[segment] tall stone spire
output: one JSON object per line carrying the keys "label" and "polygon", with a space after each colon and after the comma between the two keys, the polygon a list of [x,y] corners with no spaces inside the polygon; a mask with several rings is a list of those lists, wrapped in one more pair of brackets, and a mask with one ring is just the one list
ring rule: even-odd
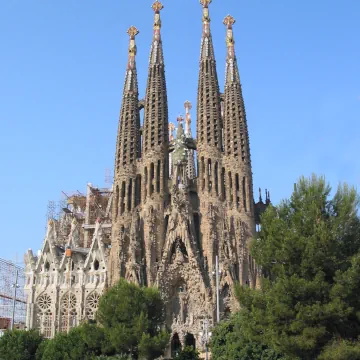
{"label": "tall stone spire", "polygon": [[157,151],[167,149],[168,145],[168,111],[167,96],[163,53],[161,35],[161,26],[160,11],[164,8],[160,1],[155,1],[152,6],[155,13],[153,31],[153,38],[151,47],[145,103],[144,122],[143,147],[145,157],[152,157],[151,150]]}
{"label": "tall stone spire", "polygon": [[155,1],[152,6],[154,13],[153,35],[150,54],[147,84],[145,98],[144,112],[142,160],[138,167],[141,174],[142,217],[144,222],[143,238],[143,246],[145,254],[144,259],[146,278],[146,284],[150,285],[154,283],[158,267],[157,262],[161,257],[162,248],[165,240],[165,222],[164,209],[169,199],[168,193],[169,165],[169,134],[168,111],[167,95],[163,52],[161,36],[161,24],[160,13],[163,7],[160,1]]}
{"label": "tall stone spire", "polygon": [[220,93],[216,68],[216,64],[210,26],[209,5],[212,0],[200,0],[203,10],[203,19],[202,17],[203,27],[201,45],[200,64],[200,68],[198,86],[197,113],[197,139],[200,152],[207,147],[216,148],[220,153],[222,148],[222,125],[220,99]]}
{"label": "tall stone spire", "polygon": [[135,58],[137,50],[135,41],[135,37],[139,32],[136,27],[132,26],[127,31],[130,37],[130,41],[128,53],[128,58],[122,102],[120,113],[119,128],[117,138],[114,183],[114,196],[112,210],[112,245],[109,263],[110,283],[115,283],[123,272],[125,261],[120,262],[120,259],[124,259],[127,250],[122,246],[121,229],[128,226],[131,222],[131,214],[136,205],[136,189],[137,159],[141,156],[140,151],[140,118],[139,109],[138,86],[136,64]]}
{"label": "tall stone spire", "polygon": [[[226,189],[224,194],[227,217],[231,219],[237,226],[240,231],[240,235],[236,243],[236,254],[238,261],[238,279],[241,284],[246,284],[256,288],[258,273],[258,269],[251,257],[249,247],[251,239],[255,234],[255,225],[252,172],[251,168],[249,138],[239,72],[235,52],[234,45],[233,26],[236,20],[229,15],[223,20],[227,30],[226,35],[227,56],[226,65],[226,75],[224,95],[224,154],[223,158],[224,174],[223,180],[226,185]],[[234,240],[238,238],[230,232],[230,236],[234,236]]]}
{"label": "tall stone spire", "polygon": [[250,155],[249,138],[247,126],[246,115],[240,80],[240,78],[234,46],[233,25],[236,21],[232,16],[228,15],[224,20],[227,30],[226,40],[227,50],[226,72],[226,76],[224,100],[224,148],[226,156],[232,156],[240,161],[241,163],[251,165]]}
{"label": "tall stone spire", "polygon": [[[190,111],[192,108],[191,102],[187,101],[184,103],[185,111],[185,136],[188,138],[192,138],[191,125],[191,116]],[[195,165],[194,154],[194,150],[190,149],[189,148],[188,154],[187,175],[190,180],[193,180],[196,176]]]}
{"label": "tall stone spire", "polygon": [[140,137],[139,133],[140,123],[140,119],[138,103],[138,86],[136,64],[136,57],[137,49],[135,41],[135,37],[139,32],[136,27],[132,26],[127,31],[130,37],[130,40],[128,52],[128,60],[126,72],[122,103],[120,114],[116,151],[115,177],[121,173],[122,169],[130,165],[135,163],[137,158],[140,157]]}

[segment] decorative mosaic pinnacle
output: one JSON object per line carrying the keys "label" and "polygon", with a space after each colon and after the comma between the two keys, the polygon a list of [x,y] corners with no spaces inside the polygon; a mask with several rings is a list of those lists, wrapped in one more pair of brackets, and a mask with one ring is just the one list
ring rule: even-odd
{"label": "decorative mosaic pinnacle", "polygon": [[168,127],[170,132],[171,132],[175,130],[175,125],[173,123],[169,123]]}
{"label": "decorative mosaic pinnacle", "polygon": [[135,39],[135,36],[139,34],[139,30],[134,26],[131,26],[128,30],[127,32],[131,39]]}
{"label": "decorative mosaic pinnacle", "polygon": [[213,1],[211,0],[200,0],[200,3],[204,8],[208,8],[209,4]]}
{"label": "decorative mosaic pinnacle", "polygon": [[157,0],[157,1],[154,2],[152,6],[152,9],[156,12],[154,13],[159,13],[164,7],[162,3],[161,2]]}
{"label": "decorative mosaic pinnacle", "polygon": [[177,120],[180,124],[184,119],[182,115],[181,115],[180,114],[177,118]]}
{"label": "decorative mosaic pinnacle", "polygon": [[225,26],[226,25],[229,28],[231,28],[233,24],[234,25],[236,21],[235,18],[230,15],[227,15],[224,20],[223,22]]}
{"label": "decorative mosaic pinnacle", "polygon": [[190,110],[192,109],[192,104],[188,101],[187,100],[184,104],[185,109]]}

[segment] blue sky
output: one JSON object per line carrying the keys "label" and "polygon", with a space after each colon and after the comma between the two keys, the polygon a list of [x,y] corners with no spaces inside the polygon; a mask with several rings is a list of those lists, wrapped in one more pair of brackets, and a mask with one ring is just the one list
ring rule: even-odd
{"label": "blue sky", "polygon": [[[0,150],[2,203],[0,207],[1,239],[0,257],[20,262],[27,248],[40,249],[44,235],[48,200],[60,200],[62,192],[85,191],[87,181],[103,187],[106,168],[113,168],[116,136],[127,56],[128,37],[125,30],[134,24],[140,31],[137,41],[138,50],[137,63],[141,98],[145,88],[153,18],[150,1],[98,0],[0,0],[0,124]],[[259,186],[269,189],[274,203],[290,195],[294,183],[300,175],[323,174],[335,188],[340,181],[358,186],[360,182],[360,49],[359,45],[360,23],[360,0],[305,0],[299,1],[277,0],[214,0],[210,10],[220,86],[223,90],[226,49],[223,18],[229,13],[237,19],[235,27],[236,49],[241,75],[250,133],[255,195]],[[168,91],[170,120],[175,122],[177,115],[184,112],[182,103],[189,99],[193,104],[193,131],[195,135],[195,111],[201,28],[201,7],[197,0],[163,0],[162,29]]]}

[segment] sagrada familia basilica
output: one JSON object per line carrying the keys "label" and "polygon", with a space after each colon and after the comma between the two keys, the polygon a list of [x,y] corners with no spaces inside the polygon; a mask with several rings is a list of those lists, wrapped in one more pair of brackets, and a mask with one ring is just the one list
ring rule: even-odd
{"label": "sagrada familia basilica", "polygon": [[[185,102],[185,119],[179,116],[175,135],[175,125],[169,123],[167,94],[160,14],[163,6],[158,0],[152,5],[155,15],[145,98],[139,98],[136,62],[137,49],[135,40],[138,30],[132,26],[127,30],[130,38],[126,72],[116,145],[114,180],[111,188],[99,188],[88,183],[86,195],[79,193],[69,196],[61,218],[49,220],[42,250],[35,256],[30,249],[25,255],[28,300],[26,328],[38,328],[47,337],[53,337],[55,333],[68,330],[82,321],[94,318],[101,293],[122,278],[142,286],[155,286],[159,288],[166,305],[166,323],[172,334],[172,348],[188,342],[197,344],[205,321],[214,324],[218,308],[221,319],[238,307],[233,292],[234,283],[252,287],[258,286],[260,273],[249,252],[249,242],[256,233],[259,216],[270,202],[268,191],[265,201],[254,202],[249,136],[239,72],[235,52],[233,30],[234,18],[229,15],[225,17],[227,57],[224,93],[220,92],[210,25],[209,6],[212,0],[200,0],[202,7],[202,29],[196,113],[196,140],[191,135],[191,103]],[[214,274],[217,258],[219,264],[218,283]],[[144,113],[143,125],[139,122],[142,109]]]}

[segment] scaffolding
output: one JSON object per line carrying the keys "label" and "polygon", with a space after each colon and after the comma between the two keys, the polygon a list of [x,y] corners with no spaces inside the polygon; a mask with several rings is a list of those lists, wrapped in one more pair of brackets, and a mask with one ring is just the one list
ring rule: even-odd
{"label": "scaffolding", "polygon": [[6,329],[16,328],[21,329],[25,329],[26,311],[26,296],[24,291],[25,281],[25,276],[24,269],[11,262],[0,258],[0,332]]}

